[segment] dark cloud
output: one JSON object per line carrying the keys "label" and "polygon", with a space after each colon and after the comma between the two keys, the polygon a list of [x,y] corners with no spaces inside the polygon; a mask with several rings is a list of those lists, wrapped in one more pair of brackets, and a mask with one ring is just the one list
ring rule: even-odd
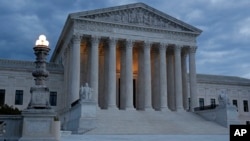
{"label": "dark cloud", "polygon": [[250,52],[250,26],[250,15],[249,17],[250,9],[250,0],[169,0],[165,1],[161,0],[93,0],[39,0],[0,0],[0,58],[30,60],[34,60],[33,49],[35,41],[40,34],[45,34],[50,42],[51,54],[55,46],[64,24],[69,13],[84,11],[131,3],[138,2],[143,2],[159,10],[197,27],[202,29],[203,32],[197,41],[198,48],[197,53],[197,73],[215,74],[234,75],[248,77],[250,78],[250,74],[248,70],[250,70],[249,59],[247,52]]}

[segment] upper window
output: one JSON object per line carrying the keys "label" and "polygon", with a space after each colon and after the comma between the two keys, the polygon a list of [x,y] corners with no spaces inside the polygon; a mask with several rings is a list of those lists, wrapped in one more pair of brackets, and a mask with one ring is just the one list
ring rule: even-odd
{"label": "upper window", "polygon": [[232,99],[232,104],[237,107],[237,111],[238,110],[238,106],[237,101],[235,98],[233,101]]}
{"label": "upper window", "polygon": [[248,101],[247,100],[243,100],[243,102],[244,112],[248,112],[249,111],[248,106]]}
{"label": "upper window", "polygon": [[0,106],[4,105],[5,103],[5,90],[4,89],[0,89]]}
{"label": "upper window", "polygon": [[210,99],[211,107],[215,107],[216,106],[216,102],[215,98],[212,98]]}
{"label": "upper window", "polygon": [[57,106],[57,92],[50,92],[50,105],[53,106]]}
{"label": "upper window", "polygon": [[23,103],[23,90],[16,90],[15,97],[15,105],[22,105]]}
{"label": "upper window", "polygon": [[204,108],[204,98],[199,98],[199,104],[200,108]]}

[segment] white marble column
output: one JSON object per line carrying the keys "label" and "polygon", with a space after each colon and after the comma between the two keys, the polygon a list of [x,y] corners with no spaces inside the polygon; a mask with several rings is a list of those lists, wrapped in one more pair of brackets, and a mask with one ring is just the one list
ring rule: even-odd
{"label": "white marble column", "polygon": [[116,109],[117,108],[116,105],[116,49],[117,39],[111,38],[109,41],[109,54],[108,58],[109,62],[108,67],[108,90],[107,88],[108,92],[108,108]]}
{"label": "white marble column", "polygon": [[177,45],[174,47],[174,51],[175,65],[175,87],[176,103],[176,110],[179,111],[183,110],[183,100],[182,93],[183,95],[182,86],[182,80],[181,63],[181,48],[182,50],[181,46]]}
{"label": "white marble column", "polygon": [[99,58],[98,52],[99,42],[100,38],[98,37],[93,36],[91,39],[91,43],[90,58],[90,86],[93,90],[93,94],[94,100],[95,100],[97,104],[98,102],[98,56]]}
{"label": "white marble column", "polygon": [[71,45],[71,56],[70,54],[71,59],[71,63],[70,82],[70,87],[71,99],[71,103],[74,102],[79,99],[79,95],[80,81],[80,46],[81,36],[79,35],[73,35]]}
{"label": "white marble column", "polygon": [[159,48],[160,62],[159,68],[160,70],[160,78],[159,76],[160,84],[160,93],[161,111],[169,110],[167,105],[168,100],[167,95],[167,74],[166,57],[166,45],[162,43]]}
{"label": "white marble column", "polygon": [[64,90],[65,92],[62,98],[63,98],[63,102],[65,103],[63,108],[70,108],[71,104],[71,101],[68,100],[71,99],[71,95],[69,95],[70,93],[70,87],[69,82],[70,80],[69,78],[70,72],[69,74],[70,70],[70,50],[68,46],[66,49],[65,47],[64,54],[64,58],[63,56],[64,61],[64,65],[63,63],[64,69],[64,80],[69,80],[69,81],[64,81],[64,87],[65,85]]}
{"label": "white marble column", "polygon": [[120,62],[121,62],[120,67],[120,89],[119,104],[120,107],[119,108],[123,110],[126,108],[126,48],[125,50],[126,46],[121,46],[120,49],[120,55],[121,53],[120,59],[121,57]]}
{"label": "white marble column", "polygon": [[127,40],[126,43],[126,51],[125,58],[126,66],[125,70],[126,76],[125,84],[126,96],[126,109],[131,109],[135,108],[133,106],[133,67],[132,69],[133,61],[133,53],[132,55],[133,47],[133,41],[129,40]]}
{"label": "white marble column", "polygon": [[144,74],[143,72],[144,78],[144,88],[143,86],[144,90],[145,100],[145,105],[144,109],[146,110],[150,109],[151,111],[152,107],[152,99],[151,90],[152,92],[151,87],[151,63],[150,59],[151,59],[150,55],[151,43],[149,42],[145,42],[143,49],[144,49],[143,56],[144,54],[144,66],[143,64],[144,68]]}
{"label": "white marble column", "polygon": [[138,69],[137,80],[137,84],[136,101],[136,109],[139,110],[144,110],[144,105],[145,101],[144,94],[144,76],[143,72],[144,70],[143,66],[144,66],[143,52],[143,48],[138,48],[136,49],[137,55],[138,56],[136,56],[138,60]]}
{"label": "white marble column", "polygon": [[167,89],[168,87],[167,91],[168,95],[167,94],[168,100],[168,105],[169,109],[174,111],[176,108],[175,102],[176,103],[175,99],[175,95],[174,91],[175,87],[175,82],[174,75],[175,77],[174,68],[174,57],[172,51],[173,50],[168,50],[167,53],[167,79],[168,77],[167,82],[167,86],[168,84]]}
{"label": "white marble column", "polygon": [[185,48],[182,53],[181,59],[182,67],[182,82],[183,86],[182,84],[183,88],[183,105],[185,110],[189,109],[188,108],[188,95],[187,80],[187,62],[186,57],[187,59],[187,52]]}
{"label": "white marble column", "polygon": [[190,96],[191,100],[190,105],[191,109],[189,110],[194,111],[195,106],[196,107],[198,107],[198,101],[197,92],[196,75],[196,70],[195,55],[197,47],[190,47],[189,50],[189,73],[190,89]]}

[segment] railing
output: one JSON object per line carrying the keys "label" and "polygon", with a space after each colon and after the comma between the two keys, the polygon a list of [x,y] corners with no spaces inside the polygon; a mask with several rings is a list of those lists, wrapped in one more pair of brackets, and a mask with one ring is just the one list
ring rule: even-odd
{"label": "railing", "polygon": [[6,123],[4,121],[0,121],[0,136],[3,136],[4,135],[6,131],[5,126],[6,128]]}

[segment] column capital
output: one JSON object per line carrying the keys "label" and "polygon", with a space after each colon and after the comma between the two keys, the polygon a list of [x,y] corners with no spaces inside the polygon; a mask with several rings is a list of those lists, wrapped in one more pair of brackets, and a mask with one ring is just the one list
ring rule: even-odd
{"label": "column capital", "polygon": [[175,44],[174,47],[176,49],[182,49],[184,46],[183,45]]}
{"label": "column capital", "polygon": [[129,39],[125,41],[126,43],[126,47],[130,48],[134,48],[133,47],[135,43],[135,40]]}
{"label": "column capital", "polygon": [[197,47],[198,46],[192,46],[189,48],[189,52],[192,53],[196,53]]}
{"label": "column capital", "polygon": [[144,41],[144,48],[149,49],[150,49],[153,43],[153,42],[148,41]]}
{"label": "column capital", "polygon": [[116,47],[116,45],[118,41],[118,39],[116,38],[110,37],[108,43],[109,41],[110,47]]}
{"label": "column capital", "polygon": [[166,51],[167,47],[167,44],[165,43],[160,43],[159,46],[159,50],[162,51]]}
{"label": "column capital", "polygon": [[101,38],[98,36],[91,36],[91,43],[99,43],[99,42]]}
{"label": "column capital", "polygon": [[71,43],[80,42],[82,38],[82,35],[79,33],[75,33],[72,35],[71,42]]}

